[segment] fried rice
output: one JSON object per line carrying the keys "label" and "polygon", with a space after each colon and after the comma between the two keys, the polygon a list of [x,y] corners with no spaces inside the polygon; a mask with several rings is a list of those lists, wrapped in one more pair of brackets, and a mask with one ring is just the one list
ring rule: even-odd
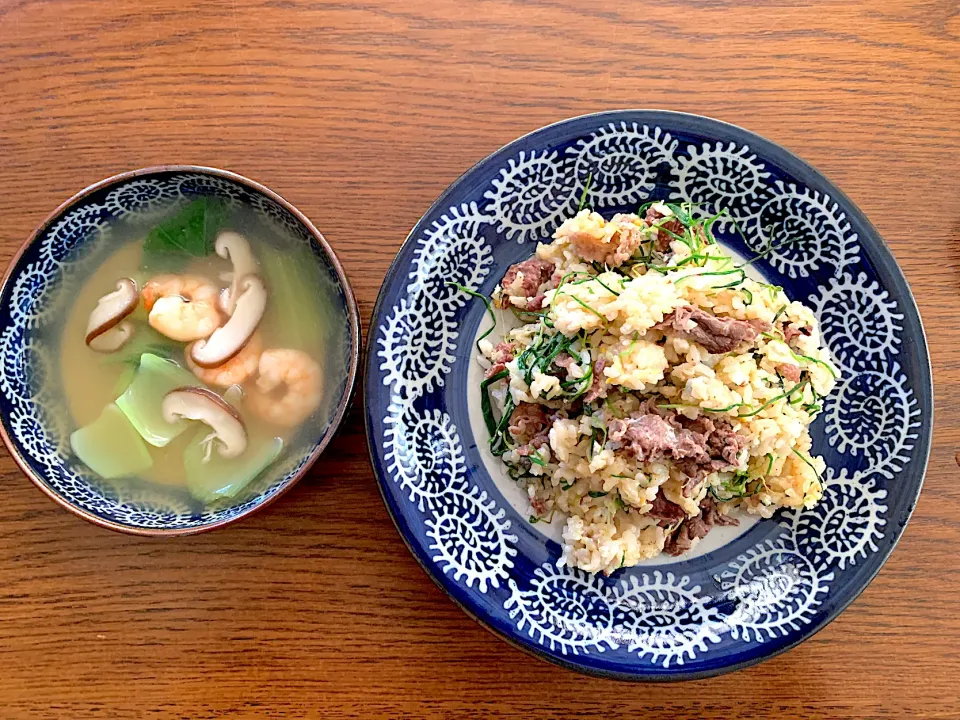
{"label": "fried rice", "polygon": [[511,326],[497,343],[487,337],[478,342],[487,376],[480,389],[491,449],[528,495],[531,522],[550,521],[557,512],[566,516],[561,563],[590,572],[612,572],[666,552],[677,556],[690,551],[714,526],[736,524],[742,512],[769,519],[778,508],[810,508],[822,497],[824,461],[811,453],[810,426],[839,375],[822,343],[816,319],[808,307],[786,297],[782,288],[748,277],[746,264],[739,264],[715,242],[711,227],[724,217],[698,218],[691,206],[655,202],[635,214],[618,214],[610,220],[584,209],[561,224],[549,244],[539,244],[533,257],[510,267],[491,299]]}

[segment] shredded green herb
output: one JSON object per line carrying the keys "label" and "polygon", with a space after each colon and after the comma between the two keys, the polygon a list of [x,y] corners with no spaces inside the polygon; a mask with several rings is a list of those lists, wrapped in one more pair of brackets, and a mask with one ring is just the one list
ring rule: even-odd
{"label": "shredded green herb", "polygon": [[787,397],[789,403],[790,397],[799,390],[801,391],[809,381],[805,379],[804,381],[795,385],[789,390],[774,397],[766,402],[758,408],[747,413],[738,413],[738,417],[742,418],[755,416],[776,402]]}
{"label": "shredded green herb", "polygon": [[[759,253],[752,258],[742,263],[737,267],[741,268],[749,266],[762,259],[774,252],[800,239],[800,236],[784,240],[784,241],[775,245],[774,246],[772,236],[767,248],[767,249]],[[772,235],[772,226],[768,226],[768,232]]]}
{"label": "shredded green herb", "polygon": [[447,285],[455,287],[460,291],[474,298],[479,299],[483,302],[490,317],[492,324],[481,336],[477,338],[476,345],[478,352],[480,352],[480,342],[494,332],[497,322],[490,300],[484,295],[461,285],[455,282],[446,282]]}
{"label": "shredded green herb", "polygon": [[[804,388],[809,383],[809,379],[805,379],[788,390],[767,401],[759,407],[751,410],[745,413],[738,413],[735,417],[744,418],[755,416],[771,405],[780,400],[787,398],[790,403],[790,398],[796,393]],[[656,407],[663,409],[694,408],[705,412],[725,413],[735,408],[746,408],[750,407],[748,404],[742,402],[732,404],[723,408],[714,408],[702,407],[697,405],[675,404],[661,404]]]}
{"label": "shredded green herb", "polygon": [[613,406],[609,397],[605,397],[604,400],[604,404],[608,410],[615,418],[619,419],[623,419],[623,413],[619,410]]}
{"label": "shredded green herb", "polygon": [[703,411],[710,412],[722,413],[727,412],[735,408],[741,407],[746,404],[742,402],[738,402],[723,408],[709,408],[705,407],[701,408]]}
{"label": "shredded green herb", "polygon": [[779,308],[775,314],[771,324],[775,324],[780,317],[787,309],[787,305],[785,304]]}
{"label": "shredded green herb", "polygon": [[800,452],[794,448],[792,448],[792,452],[795,454],[806,464],[813,470],[817,478],[820,485],[821,489],[825,487],[825,484],[819,472],[811,460]]}
{"label": "shredded green herb", "polygon": [[614,295],[619,296],[621,292],[614,290],[596,276],[583,271],[573,271],[564,276],[567,277],[574,275],[586,275],[587,277],[582,280],[571,282],[572,285],[580,285],[592,281],[596,282]]}
{"label": "shredded green herb", "polygon": [[586,206],[586,202],[589,191],[592,183],[593,172],[592,169],[589,173],[581,195],[578,207],[578,212],[583,210]]}
{"label": "shredded green herb", "polygon": [[482,381],[480,386],[481,398],[481,410],[488,432],[491,436],[496,432],[497,424],[494,418],[489,392],[489,386],[508,377],[509,372],[505,369]]}
{"label": "shredded green herb", "polygon": [[622,362],[625,356],[627,356],[633,349],[639,341],[639,334],[636,332],[634,332],[632,340],[626,349],[620,352],[619,352],[618,356]]}
{"label": "shredded green herb", "polygon": [[[513,448],[514,443],[509,434],[509,419],[516,406],[511,393],[507,393],[502,415],[498,422],[494,422],[492,410],[486,388],[482,383],[481,406],[484,413],[484,419],[489,429],[493,426],[489,441],[492,454],[499,457]],[[500,373],[484,381],[488,385],[497,379],[503,379],[509,372],[505,370]],[[487,398],[484,405],[485,393]]]}
{"label": "shredded green herb", "polygon": [[727,285],[713,286],[716,289],[722,289],[735,286],[742,283],[746,278],[746,273],[739,268],[735,268],[731,270],[708,271],[700,273],[692,273],[679,278],[674,283],[677,287],[682,282],[692,277],[707,276],[724,276],[734,274],[740,274],[740,279]]}
{"label": "shredded green herb", "polygon": [[572,299],[581,306],[601,319],[605,323],[607,323],[607,319],[600,312],[593,308],[582,300],[574,295],[565,292],[563,293],[558,292],[557,295],[561,294]]}
{"label": "shredded green herb", "polygon": [[751,494],[747,487],[748,484],[751,480],[746,472],[739,471],[729,480],[721,484],[720,488],[724,491],[723,495],[718,494],[714,486],[710,486],[710,494],[719,502],[728,502],[735,499],[747,497]]}
{"label": "shredded green herb", "polygon": [[838,375],[834,368],[828,363],[813,357],[796,353],[791,350],[791,354],[795,360],[805,360],[825,367],[836,380]]}

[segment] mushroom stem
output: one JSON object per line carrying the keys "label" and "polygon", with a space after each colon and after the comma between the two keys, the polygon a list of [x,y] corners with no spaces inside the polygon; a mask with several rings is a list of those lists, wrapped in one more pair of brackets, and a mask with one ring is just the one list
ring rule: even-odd
{"label": "mushroom stem", "polygon": [[238,298],[239,284],[244,277],[258,274],[259,265],[246,239],[238,233],[233,231],[223,231],[217,238],[215,244],[215,250],[218,256],[228,260],[232,263],[233,269],[231,273],[224,273],[221,277],[232,282],[230,288],[221,291],[220,302],[223,310],[227,316],[231,316],[235,310]]}
{"label": "mushroom stem", "polygon": [[210,426],[212,432],[201,441],[205,446],[204,462],[209,461],[213,443],[217,441],[219,454],[224,458],[228,459],[236,457],[243,453],[247,445],[247,434],[242,420],[239,414],[219,396],[208,389],[195,387],[182,387],[173,390],[164,397],[161,408],[164,419],[170,423],[185,419],[201,421]]}
{"label": "mushroom stem", "polygon": [[264,314],[267,298],[266,289],[258,276],[248,276],[241,279],[238,288],[240,292],[233,314],[226,324],[216,330],[205,340],[199,340],[191,347],[191,359],[200,367],[209,368],[219,366],[235,356],[245,345],[253,334]]}
{"label": "mushroom stem", "polygon": [[94,337],[87,342],[88,347],[96,352],[105,353],[111,353],[117,351],[122,347],[130,340],[134,333],[134,326],[129,322],[121,322],[121,323]]}

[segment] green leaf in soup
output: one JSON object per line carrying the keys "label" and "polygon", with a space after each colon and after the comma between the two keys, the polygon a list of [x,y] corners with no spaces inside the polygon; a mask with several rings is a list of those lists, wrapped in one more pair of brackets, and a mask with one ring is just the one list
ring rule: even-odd
{"label": "green leaf in soup", "polygon": [[125,346],[118,351],[104,356],[100,361],[101,365],[110,366],[124,365],[130,367],[134,370],[140,365],[141,356],[146,353],[170,360],[184,357],[183,344],[168,340],[148,327],[145,328],[139,328],[133,339]]}
{"label": "green leaf in soup", "polygon": [[140,475],[153,466],[153,460],[141,437],[122,411],[112,402],[94,422],[75,431],[70,437],[71,447],[79,459],[88,467],[102,477],[108,479],[120,477]]}
{"label": "green leaf in soup", "polygon": [[125,364],[113,387],[113,395],[120,396],[129,387],[136,374],[137,366],[133,364]]}
{"label": "green leaf in soup", "polygon": [[116,404],[144,440],[157,447],[164,446],[188,428],[188,423],[182,420],[175,423],[169,423],[163,418],[161,408],[163,398],[172,390],[179,387],[202,385],[192,373],[165,359],[149,353],[145,353],[141,356],[138,369],[132,381],[122,395],[117,399]]}
{"label": "green leaf in soup", "polygon": [[156,226],[148,233],[143,245],[143,266],[153,270],[161,268],[166,269],[178,264],[182,266],[192,257],[204,257],[213,253],[215,237],[225,219],[225,209],[221,201],[214,198],[200,198],[192,202],[175,215]]}
{"label": "green leaf in soup", "polygon": [[321,345],[324,322],[329,322],[329,318],[323,319],[324,305],[317,300],[323,290],[317,269],[317,261],[307,247],[295,247],[283,252],[263,252],[260,261],[270,296],[263,327],[272,329],[278,338],[283,338],[283,346],[312,353]]}
{"label": "green leaf in soup", "polygon": [[223,458],[214,448],[207,462],[203,461],[206,453],[201,441],[209,435],[209,429],[205,426],[191,440],[184,452],[184,463],[186,483],[189,490],[194,497],[203,502],[213,502],[217,500],[234,497],[246,487],[266,469],[279,455],[283,447],[283,441],[279,438],[270,438],[255,440],[240,456],[230,459]]}

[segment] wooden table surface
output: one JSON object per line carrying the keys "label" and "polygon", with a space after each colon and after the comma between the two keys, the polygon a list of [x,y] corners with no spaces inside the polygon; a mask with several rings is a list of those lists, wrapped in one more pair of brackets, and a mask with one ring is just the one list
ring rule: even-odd
{"label": "wooden table surface", "polygon": [[359,407],[309,477],[271,508],[237,525],[199,537],[162,541],[123,536],[96,528],[56,507],[23,478],[4,451],[0,459],[0,718],[505,717],[960,717],[960,487],[955,453],[960,449],[960,17],[956,0],[736,1],[472,0],[198,0],[2,0],[0,8],[0,257],[5,264],[33,228],[62,200],[93,181],[136,166],[180,162],[224,167],[257,179],[281,193],[313,219],[340,255],[360,301],[365,329],[385,271],[407,232],[439,193],[471,164],[523,133],[571,115],[622,107],[667,108],[705,114],[742,125],[788,147],[818,167],[850,195],[884,234],[913,287],[928,331],[935,374],[937,410],[933,452],[924,491],[902,542],[873,584],[840,618],[802,646],[750,670],[706,681],[644,687],[586,678],[526,656],[485,631],[456,608],[414,562],[385,512],[367,458]]}

